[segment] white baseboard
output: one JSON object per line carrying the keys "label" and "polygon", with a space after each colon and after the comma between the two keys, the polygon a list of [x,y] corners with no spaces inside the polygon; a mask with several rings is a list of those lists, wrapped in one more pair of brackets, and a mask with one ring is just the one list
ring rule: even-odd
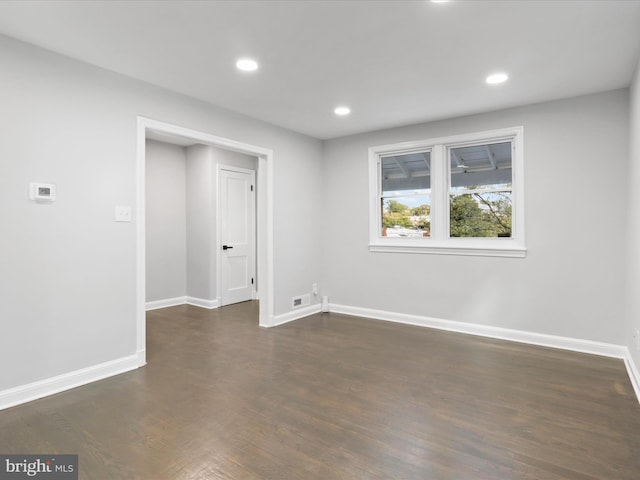
{"label": "white baseboard", "polygon": [[194,297],[187,296],[185,303],[196,306],[209,309],[214,309],[219,307],[219,303],[217,299],[215,300],[210,300],[202,299]]}
{"label": "white baseboard", "polygon": [[187,303],[187,299],[186,295],[181,297],[178,297],[160,300],[147,302],[146,301],[145,308],[146,311],[152,310],[174,306],[181,305]]}
{"label": "white baseboard", "polygon": [[627,347],[627,354],[624,359],[628,374],[632,385],[640,403],[640,372],[631,355]]}
{"label": "white baseboard", "polygon": [[413,325],[506,340],[542,346],[623,359],[626,357],[626,347],[619,345],[530,332],[442,319],[422,316],[396,313],[364,308],[330,304],[330,311],[333,312],[393,322]]}
{"label": "white baseboard", "polygon": [[293,310],[284,314],[279,315],[275,316],[273,322],[270,326],[273,327],[287,323],[313,314],[320,313],[321,309],[321,305],[317,304]]}
{"label": "white baseboard", "polygon": [[21,404],[81,386],[135,369],[141,366],[139,351],[137,354],[56,376],[5,390],[0,392],[0,410]]}
{"label": "white baseboard", "polygon": [[146,348],[144,349],[138,350],[136,353],[138,367],[142,367],[146,365],[147,364],[146,359]]}
{"label": "white baseboard", "polygon": [[195,297],[183,296],[184,297],[179,297],[147,302],[145,305],[145,310],[147,311],[181,305],[187,304],[209,309],[219,308],[219,303],[218,299],[214,300],[208,300]]}

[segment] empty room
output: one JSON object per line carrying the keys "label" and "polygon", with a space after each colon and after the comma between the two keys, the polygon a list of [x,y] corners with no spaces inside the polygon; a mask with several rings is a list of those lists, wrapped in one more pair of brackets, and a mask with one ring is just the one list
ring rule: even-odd
{"label": "empty room", "polygon": [[0,479],[173,480],[185,479],[353,480],[638,480],[640,472],[640,176],[640,0],[193,1],[189,0],[4,1],[0,2],[0,322]]}

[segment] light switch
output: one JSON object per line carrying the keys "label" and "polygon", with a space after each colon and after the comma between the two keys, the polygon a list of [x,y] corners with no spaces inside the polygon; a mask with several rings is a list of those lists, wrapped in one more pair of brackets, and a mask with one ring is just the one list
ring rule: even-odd
{"label": "light switch", "polygon": [[116,206],[115,214],[115,218],[116,222],[131,222],[131,207],[129,206]]}

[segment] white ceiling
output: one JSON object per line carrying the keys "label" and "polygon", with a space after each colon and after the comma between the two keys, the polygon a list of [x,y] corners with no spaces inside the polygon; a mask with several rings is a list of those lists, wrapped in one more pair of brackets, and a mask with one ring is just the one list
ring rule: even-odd
{"label": "white ceiling", "polygon": [[[322,139],[391,127],[620,88],[628,86],[640,54],[640,1],[469,1],[455,0],[438,4],[427,1],[98,1],[0,1],[0,33],[239,112]],[[239,56],[251,56],[260,63],[260,70],[251,74],[238,72],[233,65]],[[487,86],[483,78],[497,70],[509,72],[510,82],[500,86]],[[352,115],[342,118],[334,116],[333,108],[339,104],[351,105]]]}

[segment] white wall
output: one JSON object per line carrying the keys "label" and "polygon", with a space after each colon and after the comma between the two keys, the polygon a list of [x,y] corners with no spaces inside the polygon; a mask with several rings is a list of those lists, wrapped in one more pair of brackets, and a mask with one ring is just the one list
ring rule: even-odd
{"label": "white wall", "polygon": [[[323,225],[324,262],[323,277],[331,303],[353,307],[366,308],[622,345],[626,342],[623,330],[626,214],[628,139],[628,90],[606,93],[336,139],[325,143],[326,216]],[[368,252],[368,192],[367,149],[372,146],[495,129],[524,125],[526,201],[526,242],[528,250],[526,259],[413,254],[374,253]]]}
{"label": "white wall", "polygon": [[[122,358],[136,355],[136,223],[115,223],[115,205],[131,205],[135,213],[136,183],[137,119],[139,115],[211,134],[274,150],[274,261],[275,315],[290,312],[290,299],[320,277],[320,237],[308,234],[316,225],[310,212],[318,212],[322,205],[321,186],[317,180],[321,173],[322,145],[319,141],[140,82],[4,37],[0,37],[0,102],[2,106],[0,154],[0,218],[4,221],[0,238],[0,317],[3,331],[0,337],[0,364],[12,367],[0,369],[0,391]],[[27,183],[38,180],[56,182],[59,199],[52,205],[35,205],[27,200]]]}
{"label": "white wall", "polygon": [[629,349],[636,371],[640,373],[640,353],[637,347],[637,340],[633,335],[635,330],[640,328],[640,213],[640,153],[640,64],[639,62],[631,88],[630,115],[630,151],[628,175],[628,187],[629,191],[628,208],[628,253],[627,314],[627,320],[624,331],[625,343]]}
{"label": "white wall", "polygon": [[146,301],[150,302],[186,296],[187,287],[187,263],[186,207],[185,148],[161,142],[147,140],[146,147]]}

